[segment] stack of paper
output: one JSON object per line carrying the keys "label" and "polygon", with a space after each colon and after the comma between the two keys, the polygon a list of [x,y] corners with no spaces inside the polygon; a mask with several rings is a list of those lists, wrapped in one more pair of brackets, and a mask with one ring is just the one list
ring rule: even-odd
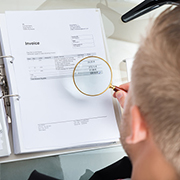
{"label": "stack of paper", "polygon": [[129,83],[131,80],[131,69],[133,65],[134,58],[129,58],[125,60],[126,62],[127,76]]}
{"label": "stack of paper", "polygon": [[[4,102],[2,98],[1,97],[0,102],[0,157],[7,156],[9,156],[11,152],[9,140],[8,133],[8,127],[7,118],[5,110]],[[0,87],[0,96],[2,97],[3,93],[2,95],[2,90]]]}
{"label": "stack of paper", "polygon": [[87,56],[94,55],[107,59],[107,52],[104,33],[99,9],[78,9],[75,10],[39,11],[19,12],[6,12],[2,18],[1,39],[2,49],[4,55],[11,55],[15,58],[12,64],[9,59],[4,60],[9,88],[11,94],[19,94],[20,99],[15,98],[11,98],[11,106],[13,133],[13,137],[15,153],[25,153],[39,151],[53,150],[78,146],[83,146],[118,141],[119,137],[119,133],[113,106],[112,97],[110,90],[97,97],[89,97],[82,94],[74,87],[72,76],[73,68],[78,61]]}

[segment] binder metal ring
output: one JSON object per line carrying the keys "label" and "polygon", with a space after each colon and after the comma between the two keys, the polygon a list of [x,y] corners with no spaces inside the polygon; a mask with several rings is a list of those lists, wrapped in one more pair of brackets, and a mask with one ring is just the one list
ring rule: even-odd
{"label": "binder metal ring", "polygon": [[13,63],[14,59],[14,57],[10,55],[8,56],[0,56],[0,58],[3,58],[1,59],[6,58],[11,58],[10,62]]}
{"label": "binder metal ring", "polygon": [[10,97],[18,97],[17,100],[21,99],[20,98],[20,96],[16,94],[12,94],[8,95],[5,95],[0,97],[0,99],[2,99]]}

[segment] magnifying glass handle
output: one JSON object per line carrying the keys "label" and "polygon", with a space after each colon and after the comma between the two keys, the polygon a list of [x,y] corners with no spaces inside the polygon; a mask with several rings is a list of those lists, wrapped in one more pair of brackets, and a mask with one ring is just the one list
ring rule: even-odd
{"label": "magnifying glass handle", "polygon": [[116,92],[122,90],[126,92],[126,93],[129,92],[125,89],[121,88],[117,86],[112,86],[112,89]]}

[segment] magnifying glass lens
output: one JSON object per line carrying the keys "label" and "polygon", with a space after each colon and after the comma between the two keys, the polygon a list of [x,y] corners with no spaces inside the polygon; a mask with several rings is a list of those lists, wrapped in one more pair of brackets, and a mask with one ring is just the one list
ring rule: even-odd
{"label": "magnifying glass lens", "polygon": [[75,85],[78,89],[78,90],[84,94],[88,95],[93,96],[99,95],[106,91],[109,87],[111,83],[112,79],[112,74],[111,69],[108,63],[104,60],[98,57],[94,56],[90,56],[81,60],[76,66],[73,73],[73,78]]}

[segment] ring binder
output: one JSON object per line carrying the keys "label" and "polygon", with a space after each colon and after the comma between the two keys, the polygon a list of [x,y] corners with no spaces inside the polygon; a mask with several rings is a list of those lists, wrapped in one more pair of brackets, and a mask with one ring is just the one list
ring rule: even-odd
{"label": "ring binder", "polygon": [[[8,58],[4,62],[4,67],[7,81],[8,91],[4,94],[0,95],[1,103],[4,103],[3,100],[11,100],[7,107],[8,116],[12,118],[12,132],[14,149],[14,154],[22,154],[36,152],[58,150],[82,148],[89,148],[97,146],[103,146],[107,143],[109,145],[119,141],[119,134],[116,116],[114,109],[111,93],[106,93],[97,99],[85,97],[82,95],[76,94],[76,90],[71,79],[71,72],[74,65],[83,55],[94,53],[108,59],[105,37],[100,11],[96,9],[87,9],[75,10],[22,12],[7,12],[4,18],[5,21],[1,29],[2,37],[1,43],[4,54],[0,58]],[[63,52],[60,57],[56,58],[50,54],[60,54],[58,49],[54,49],[48,45],[56,41],[55,47],[61,47]],[[49,17],[51,26],[45,30],[41,23],[46,15]],[[64,46],[63,41],[57,41],[57,34],[59,39],[68,40],[68,46]],[[56,26],[56,16],[61,19],[60,23],[64,26]],[[33,30],[33,39],[38,39],[38,41],[26,41],[31,39],[31,30]],[[69,91],[66,90],[66,87],[72,88],[73,95],[69,95]],[[69,19],[73,19],[73,23],[62,18],[60,18],[65,16]],[[33,23],[31,27],[26,20],[27,17]],[[56,140],[56,136],[63,137],[61,141]],[[75,35],[73,30],[82,30],[77,32]],[[102,131],[96,128],[103,126]],[[34,70],[40,66],[41,67],[39,71]],[[28,136],[33,132],[33,138]],[[48,34],[53,34],[53,37],[49,37]],[[68,128],[71,132],[71,136],[67,130]],[[23,37],[20,35],[26,31]],[[12,51],[13,56],[6,56],[11,54]],[[82,41],[75,41],[76,38]],[[84,35],[84,30],[88,34]],[[50,92],[53,96],[48,96]],[[16,30],[20,27],[23,27],[19,30]],[[16,23],[12,23],[15,19]],[[95,131],[95,135],[91,133]],[[67,69],[64,67],[68,65]],[[69,29],[67,34],[67,28]],[[25,21],[26,23],[22,26]]]}
{"label": "ring binder", "polygon": [[10,97],[18,97],[17,100],[21,99],[20,98],[20,96],[16,94],[13,95],[13,94],[9,95],[4,95],[0,97],[0,99],[2,99]]}
{"label": "ring binder", "polygon": [[0,56],[0,58],[3,58],[1,59],[6,58],[10,58],[13,59],[9,61],[12,63],[13,63],[14,59],[14,57],[10,55],[8,56]]}

